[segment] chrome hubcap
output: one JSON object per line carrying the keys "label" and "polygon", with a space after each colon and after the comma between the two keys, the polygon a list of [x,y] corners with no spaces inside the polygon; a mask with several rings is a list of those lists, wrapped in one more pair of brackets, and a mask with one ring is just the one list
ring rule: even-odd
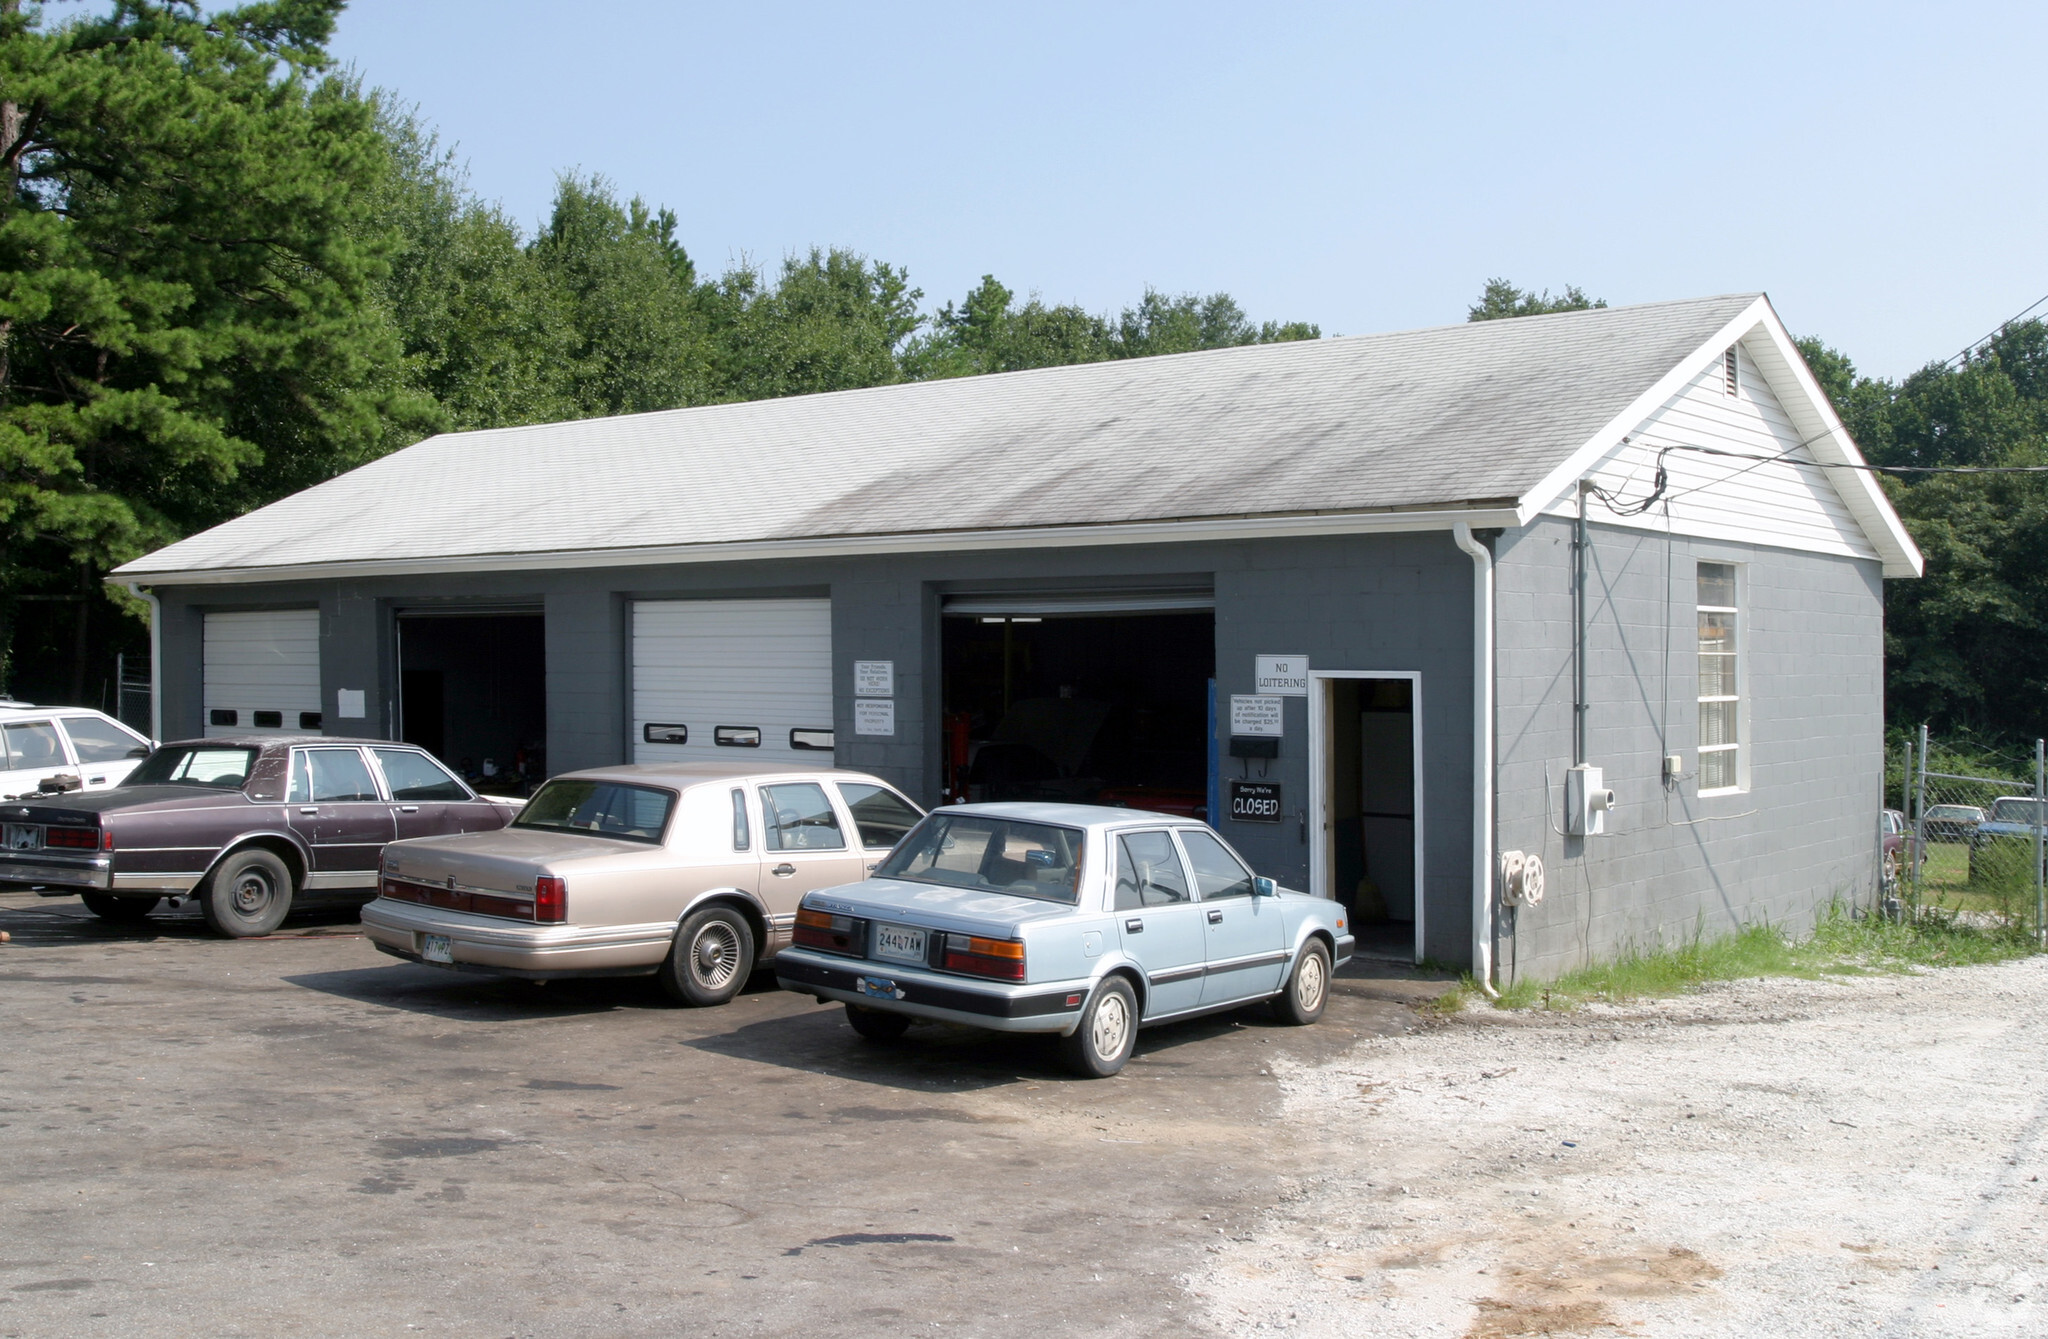
{"label": "chrome hubcap", "polygon": [[703,927],[695,938],[690,956],[693,974],[701,984],[709,988],[719,988],[729,983],[738,971],[738,947],[737,936],[729,925],[714,921]]}
{"label": "chrome hubcap", "polygon": [[1120,1054],[1129,1032],[1129,1015],[1123,996],[1112,993],[1104,996],[1096,1008],[1091,1026],[1091,1040],[1099,1057],[1110,1058]]}
{"label": "chrome hubcap", "polygon": [[1312,953],[1303,958],[1297,977],[1297,999],[1303,1011],[1313,1011],[1320,1005],[1326,985],[1326,978],[1322,957]]}
{"label": "chrome hubcap", "polygon": [[253,915],[265,909],[271,901],[273,891],[269,880],[260,872],[252,870],[243,873],[233,888],[232,901],[235,910],[242,915]]}

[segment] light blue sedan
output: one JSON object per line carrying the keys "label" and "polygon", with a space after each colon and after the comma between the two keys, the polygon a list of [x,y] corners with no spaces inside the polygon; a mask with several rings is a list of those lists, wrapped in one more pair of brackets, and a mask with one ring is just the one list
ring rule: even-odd
{"label": "light blue sedan", "polygon": [[1086,1077],[1108,1077],[1128,1061],[1138,1028],[1266,1000],[1286,1023],[1312,1024],[1325,1008],[1332,969],[1350,959],[1354,942],[1340,904],[1284,890],[1256,875],[1212,829],[1185,819],[1118,808],[1032,803],[986,803],[945,808],[923,818],[864,882],[809,893],[799,906],[792,943],[772,963],[783,988],[846,1005],[851,1026],[870,1041],[893,1041],[918,1017],[1005,1031],[1057,1033],[1067,1062]]}

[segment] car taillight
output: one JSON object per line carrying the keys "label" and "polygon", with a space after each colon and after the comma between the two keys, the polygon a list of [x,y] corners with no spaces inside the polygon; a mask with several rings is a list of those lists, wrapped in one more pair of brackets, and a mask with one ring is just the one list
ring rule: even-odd
{"label": "car taillight", "polygon": [[538,922],[566,922],[566,886],[563,878],[552,876],[539,876],[535,881],[534,919]]}
{"label": "car taillight", "polygon": [[792,933],[792,942],[797,945],[853,956],[865,956],[865,922],[858,918],[803,908],[797,914]]}
{"label": "car taillight", "polygon": [[111,829],[105,829],[102,835],[102,849],[110,852],[115,849],[114,842],[114,836]]}
{"label": "car taillight", "polygon": [[44,847],[89,850],[99,849],[100,844],[100,832],[95,828],[82,828],[49,827],[44,832]]}
{"label": "car taillight", "polygon": [[943,966],[947,970],[984,976],[999,979],[1021,981],[1025,979],[1024,945],[1021,941],[993,939],[950,933],[945,936]]}

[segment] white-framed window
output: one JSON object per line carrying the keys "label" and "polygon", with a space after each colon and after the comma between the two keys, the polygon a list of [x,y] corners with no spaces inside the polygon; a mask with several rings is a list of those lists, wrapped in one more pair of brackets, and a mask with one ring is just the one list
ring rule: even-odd
{"label": "white-framed window", "polygon": [[1698,639],[1698,790],[1704,795],[1742,789],[1742,693],[1739,636],[1739,584],[1736,564],[1700,561],[1696,572]]}

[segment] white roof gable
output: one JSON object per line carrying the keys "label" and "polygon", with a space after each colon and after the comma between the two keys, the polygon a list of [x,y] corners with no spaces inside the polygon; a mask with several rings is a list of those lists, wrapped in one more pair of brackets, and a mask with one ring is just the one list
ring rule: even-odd
{"label": "white roof gable", "polygon": [[[1521,523],[1557,494],[1556,473],[1585,455],[1618,420],[1637,424],[1726,343],[1729,328],[1772,316],[1762,296],[1738,295],[1393,333],[1241,348],[435,437],[116,569],[117,580],[165,583],[275,580],[302,576],[613,565],[814,553],[1121,542],[1215,535],[1310,533]],[[1880,553],[1905,535],[1876,493],[1857,516]],[[1621,438],[1617,428],[1588,464]]]}

